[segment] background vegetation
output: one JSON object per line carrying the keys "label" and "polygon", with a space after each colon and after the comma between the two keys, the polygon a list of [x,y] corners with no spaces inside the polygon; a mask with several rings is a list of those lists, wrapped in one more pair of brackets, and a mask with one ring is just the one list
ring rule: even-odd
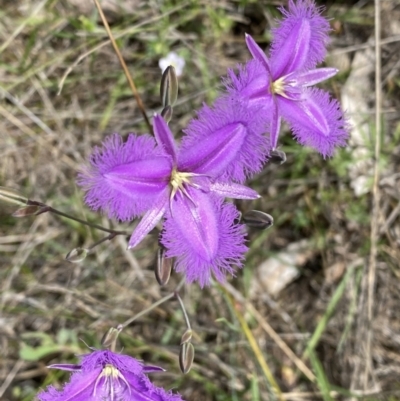
{"label": "background vegetation", "polygon": [[[149,363],[163,366],[168,371],[151,377],[159,385],[178,390],[186,400],[320,400],[343,399],[400,400],[399,242],[400,178],[399,70],[400,66],[400,1],[382,0],[382,87],[383,93],[381,166],[376,265],[371,274],[370,252],[375,123],[374,63],[374,5],[371,0],[322,2],[333,27],[328,65],[340,66],[341,73],[324,86],[339,98],[345,87],[352,120],[361,136],[330,160],[324,160],[312,150],[300,147],[287,132],[280,140],[289,160],[281,166],[270,165],[249,184],[263,196],[260,201],[238,203],[240,210],[260,209],[275,216],[275,227],[265,232],[250,231],[249,251],[246,266],[225,288],[214,286],[201,291],[196,284],[186,288],[183,295],[194,331],[195,363],[189,374],[181,375],[178,363],[179,342],[185,326],[177,301],[168,302],[128,327],[121,335],[119,345],[123,352]],[[135,223],[120,225],[88,210],[75,183],[76,172],[96,145],[109,133],[146,132],[146,128],[92,0],[0,0],[0,186],[15,188],[29,197],[84,219],[114,228],[132,229]],[[96,248],[81,264],[70,264],[63,257],[76,246],[88,246],[103,237],[103,233],[50,214],[17,219],[10,216],[14,209],[1,204],[0,219],[0,400],[31,401],[39,389],[51,383],[59,387],[68,377],[67,373],[47,370],[49,363],[76,362],[76,355],[88,352],[87,345],[99,348],[102,335],[110,328],[144,309],[175,288],[181,277],[175,273],[166,288],[160,288],[154,278],[157,249],[157,231],[150,234],[135,251],[126,252],[126,238],[119,237]],[[178,135],[203,102],[213,102],[225,71],[248,59],[243,33],[251,33],[260,44],[267,48],[281,1],[219,0],[120,0],[102,0],[102,6],[149,114],[160,110],[158,59],[175,49],[187,62],[180,83],[179,103],[170,126]],[[268,293],[260,263],[274,256],[289,254],[291,244],[303,241],[295,263],[300,273],[274,297]],[[356,63],[357,55],[366,57],[366,72]],[[355,179],[364,182],[363,192],[355,195]],[[372,321],[368,320],[368,299],[372,300]],[[374,293],[367,292],[372,279]]]}

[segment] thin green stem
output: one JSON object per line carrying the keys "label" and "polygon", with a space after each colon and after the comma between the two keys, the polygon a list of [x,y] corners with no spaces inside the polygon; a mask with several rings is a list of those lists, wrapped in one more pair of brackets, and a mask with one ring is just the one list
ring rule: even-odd
{"label": "thin green stem", "polygon": [[171,293],[162,298],[134,316],[118,326],[119,327],[121,327],[121,330],[137,319],[141,317],[172,298],[176,298],[179,290],[181,289],[185,282],[185,278],[183,278],[177,286],[175,290]]}
{"label": "thin green stem", "polygon": [[175,297],[175,292],[172,292],[151,305],[147,308],[137,314],[120,325],[123,328],[127,327],[130,324],[137,319],[141,317],[154,309],[169,300]]}
{"label": "thin green stem", "polygon": [[109,240],[111,240],[117,236],[119,234],[115,233],[110,233],[109,235],[101,239],[94,243],[89,247],[88,246],[87,250],[90,251],[100,244]]}
{"label": "thin green stem", "polygon": [[129,233],[125,231],[119,231],[111,229],[106,228],[102,226],[92,223],[86,221],[76,217],[69,215],[54,208],[43,203],[35,201],[29,200],[28,199],[27,205],[31,205],[43,207],[43,210],[39,213],[50,212],[63,217],[67,218],[71,220],[76,221],[84,225],[89,226],[108,233],[116,235],[129,235]]}
{"label": "thin green stem", "polygon": [[185,307],[183,301],[178,292],[175,292],[175,297],[178,301],[180,305],[182,312],[183,313],[186,324],[188,330],[191,330],[191,327],[189,318]]}

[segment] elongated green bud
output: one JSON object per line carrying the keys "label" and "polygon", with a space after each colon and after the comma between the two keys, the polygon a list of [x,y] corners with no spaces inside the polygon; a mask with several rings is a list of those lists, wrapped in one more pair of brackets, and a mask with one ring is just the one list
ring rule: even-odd
{"label": "elongated green bud", "polygon": [[117,328],[112,327],[105,333],[101,341],[101,345],[105,348],[111,348],[111,350],[115,350],[115,347],[118,336],[122,329],[122,326],[118,326]]}
{"label": "elongated green bud", "polygon": [[185,374],[189,372],[192,366],[195,352],[194,347],[190,342],[186,342],[181,345],[180,349],[179,358],[179,362],[180,368],[183,374]]}
{"label": "elongated green bud", "polygon": [[273,217],[270,215],[266,213],[256,210],[252,210],[243,214],[242,219],[245,224],[250,227],[259,229],[264,230],[272,226],[274,221]]}
{"label": "elongated green bud", "polygon": [[40,214],[48,211],[48,207],[47,206],[35,205],[30,205],[17,209],[12,215],[13,217],[17,217],[20,218],[34,215],[38,215]]}
{"label": "elongated green bud", "polygon": [[190,329],[187,329],[184,333],[181,338],[181,345],[185,343],[187,343],[191,340],[193,333],[194,332]]}
{"label": "elongated green bud", "polygon": [[176,103],[178,94],[178,82],[174,66],[170,66],[166,68],[162,76],[160,88],[160,94],[161,102],[163,107],[172,106]]}
{"label": "elongated green bud", "polygon": [[167,284],[170,278],[171,273],[173,266],[174,259],[172,258],[166,258],[165,255],[165,248],[162,247],[158,249],[157,262],[155,273],[156,278],[161,287]]}
{"label": "elongated green bud", "polygon": [[171,121],[173,113],[173,108],[171,106],[168,106],[164,107],[161,113],[161,115],[168,124]]}
{"label": "elongated green bud", "polygon": [[83,261],[87,256],[89,252],[89,250],[85,248],[76,247],[67,254],[65,259],[70,262],[73,263],[79,263]]}

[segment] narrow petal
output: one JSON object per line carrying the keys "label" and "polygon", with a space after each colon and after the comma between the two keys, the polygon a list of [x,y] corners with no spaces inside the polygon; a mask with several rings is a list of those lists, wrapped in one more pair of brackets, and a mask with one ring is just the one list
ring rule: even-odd
{"label": "narrow petal", "polygon": [[54,364],[47,366],[50,369],[57,369],[74,372],[75,371],[80,371],[82,367],[81,365],[75,364]]}
{"label": "narrow petal", "polygon": [[268,121],[262,105],[251,105],[244,99],[239,99],[225,96],[218,99],[212,108],[206,105],[199,111],[196,119],[191,120],[183,138],[179,155],[179,168],[183,171],[190,171],[207,174],[220,180],[244,182],[246,178],[260,171],[269,153],[269,143],[266,134]]}
{"label": "narrow petal", "polygon": [[135,247],[157,224],[163,216],[168,205],[168,191],[165,191],[158,199],[151,209],[144,215],[132,234],[128,245],[128,249]]}
{"label": "narrow petal", "polygon": [[176,148],[174,138],[172,133],[162,116],[156,114],[153,120],[153,124],[154,134],[157,142],[173,160],[174,164],[176,164],[177,157],[176,154]]}
{"label": "narrow petal", "polygon": [[314,85],[330,78],[337,74],[338,70],[335,68],[319,68],[300,73],[296,73],[288,77],[288,81],[284,80],[286,84],[292,86],[301,86],[305,87]]}
{"label": "narrow petal", "polygon": [[[276,66],[270,66],[275,74],[286,74],[297,69],[312,69],[326,57],[326,47],[329,41],[329,36],[330,26],[328,20],[321,16],[322,7],[317,7],[314,0],[289,0],[288,9],[280,8],[284,18],[280,22],[277,28],[273,29],[273,40],[271,46],[270,60],[276,60],[277,56],[281,59]],[[288,44],[302,47],[295,50],[296,56],[290,61],[290,48]],[[304,33],[307,36],[301,39],[294,37],[294,32],[299,35]],[[290,64],[291,71],[287,68]],[[289,53],[285,56],[284,51]],[[304,55],[306,48],[308,52]],[[278,76],[274,74],[274,79]]]}
{"label": "narrow petal", "polygon": [[150,373],[161,372],[165,372],[166,370],[160,367],[153,365],[147,365],[143,366],[143,372],[147,374]]}
{"label": "narrow petal", "polygon": [[170,158],[164,154],[162,150],[158,148],[154,138],[147,135],[137,136],[131,134],[125,142],[119,135],[115,134],[105,139],[101,148],[96,147],[91,155],[88,166],[84,167],[78,176],[77,183],[86,191],[85,202],[94,210],[101,210],[110,217],[126,221],[131,220],[151,208],[158,194],[164,190],[167,184],[167,180],[172,167]]}
{"label": "narrow petal", "polygon": [[289,122],[295,138],[303,145],[311,146],[325,157],[332,156],[336,147],[341,146],[345,146],[349,135],[349,129],[348,124],[337,100],[331,98],[328,92],[316,88],[309,89],[304,94],[304,100],[299,102],[295,102],[282,98],[279,101],[280,110],[284,119]]}
{"label": "narrow petal", "polygon": [[274,81],[294,71],[302,69],[306,62],[309,51],[309,45],[311,34],[311,28],[308,20],[304,19],[300,19],[293,24],[291,32],[286,38],[284,42],[281,42],[279,48],[273,47],[272,48],[271,60],[273,60],[273,65],[271,66],[272,72],[272,76]]}
{"label": "narrow petal", "polygon": [[269,61],[265,53],[258,45],[254,40],[249,34],[245,34],[245,38],[248,49],[254,58],[255,59],[259,60],[264,66],[267,72],[270,73],[271,70]]}
{"label": "narrow petal", "polygon": [[220,281],[224,281],[227,274],[234,275],[234,266],[241,267],[244,255],[247,249],[244,243],[244,232],[241,225],[235,224],[239,217],[237,209],[231,204],[224,203],[221,199],[205,194],[200,191],[192,191],[191,195],[198,207],[194,207],[190,202],[182,198],[177,198],[178,208],[173,207],[175,211],[179,208],[180,213],[174,213],[167,216],[162,234],[161,241],[167,250],[166,256],[176,258],[175,268],[179,272],[184,272],[188,282],[198,281],[201,287],[209,284],[213,274]]}
{"label": "narrow petal", "polygon": [[236,199],[257,199],[261,197],[257,192],[246,186],[238,184],[232,183],[227,183],[215,182],[210,185],[209,190],[223,197],[231,198]]}
{"label": "narrow petal", "polygon": [[279,112],[278,106],[278,102],[280,97],[277,96],[273,98],[272,106],[270,110],[271,114],[270,135],[270,142],[271,150],[275,150],[277,146],[278,138],[280,130],[281,124],[281,116]]}

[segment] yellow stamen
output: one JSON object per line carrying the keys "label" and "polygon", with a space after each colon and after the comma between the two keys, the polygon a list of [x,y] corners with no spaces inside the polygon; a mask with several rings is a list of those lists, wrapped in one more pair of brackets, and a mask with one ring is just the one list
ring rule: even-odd
{"label": "yellow stamen", "polygon": [[131,391],[128,383],[125,378],[120,372],[117,368],[110,364],[106,364],[101,372],[97,378],[95,383],[93,396],[96,396],[97,387],[99,382],[104,376],[105,382],[104,384],[108,390],[109,395],[110,397],[110,401],[114,401],[115,397],[114,386],[113,380],[117,379],[121,379],[125,384],[130,392]]}
{"label": "yellow stamen", "polygon": [[196,188],[200,187],[196,184],[191,183],[191,177],[202,175],[200,174],[184,172],[179,172],[175,167],[171,174],[170,180],[170,184],[172,188],[170,196],[170,208],[172,213],[172,201],[178,191],[185,195],[195,206],[196,204],[190,196],[185,186],[188,185]]}
{"label": "yellow stamen", "polygon": [[100,375],[101,376],[110,376],[114,379],[120,376],[120,372],[114,366],[110,364],[107,364],[103,369]]}
{"label": "yellow stamen", "polygon": [[271,82],[271,92],[272,94],[276,94],[284,97],[288,97],[287,96],[285,93],[285,86],[284,77],[282,77],[273,82]]}
{"label": "yellow stamen", "polygon": [[180,189],[183,193],[185,191],[184,184],[186,184],[190,185],[190,178],[195,174],[184,172],[179,172],[174,168],[171,174],[170,183],[172,188],[171,195],[171,201],[176,194]]}

